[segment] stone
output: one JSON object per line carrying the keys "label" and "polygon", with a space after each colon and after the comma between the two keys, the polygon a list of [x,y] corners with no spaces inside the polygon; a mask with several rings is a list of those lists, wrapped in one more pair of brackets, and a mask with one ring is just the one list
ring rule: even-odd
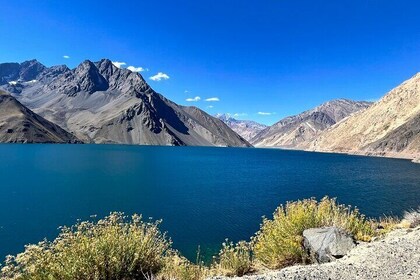
{"label": "stone", "polygon": [[311,262],[316,263],[324,263],[334,261],[346,255],[350,250],[356,246],[353,236],[342,230],[336,227],[326,227],[324,228],[318,228],[308,229],[303,232],[304,242],[304,247],[310,258]]}

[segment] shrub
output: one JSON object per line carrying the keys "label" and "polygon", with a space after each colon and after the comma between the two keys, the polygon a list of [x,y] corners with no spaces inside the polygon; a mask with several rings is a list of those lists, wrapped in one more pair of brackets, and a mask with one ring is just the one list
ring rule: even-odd
{"label": "shrub", "polygon": [[251,270],[252,261],[251,258],[251,251],[249,243],[241,241],[234,245],[233,243],[227,240],[222,244],[222,248],[219,253],[217,262],[213,265],[217,274],[221,275],[220,274],[228,276],[241,276],[245,274]]}
{"label": "shrub", "polygon": [[420,225],[420,207],[416,210],[407,211],[404,213],[403,222],[403,223],[407,224],[407,226],[412,228],[416,227]]}
{"label": "shrub", "polygon": [[[45,240],[35,245],[27,245],[24,252],[15,256],[8,256],[0,274],[1,279],[37,280],[54,279],[64,280],[77,279],[81,280],[118,279],[124,280],[135,279],[158,280],[201,280],[213,275],[241,276],[262,265],[269,268],[278,268],[292,264],[306,261],[307,257],[302,245],[303,241],[303,233],[304,229],[328,226],[337,226],[354,235],[357,240],[369,241],[372,237],[392,230],[398,222],[397,218],[386,217],[378,222],[373,220],[367,220],[357,209],[338,204],[335,199],[325,197],[319,202],[314,199],[309,199],[288,203],[277,208],[271,220],[264,218],[260,229],[249,243],[242,241],[236,244],[226,240],[211,268],[203,265],[198,254],[196,264],[190,262],[171,247],[171,241],[159,229],[160,222],[143,222],[141,216],[135,215],[129,218],[120,213],[112,213],[107,217],[97,222],[79,222],[71,227],[63,227],[58,237],[52,242]],[[420,209],[406,214],[405,219],[415,226],[419,224]]]}
{"label": "shrub", "polygon": [[44,241],[37,244],[26,246],[25,251],[15,257],[10,256],[6,259],[5,266],[2,270],[2,279],[129,279],[147,279],[157,274],[165,268],[166,257],[171,254],[171,241],[159,229],[159,221],[154,223],[147,223],[142,221],[141,216],[135,215],[130,219],[125,218],[122,213],[111,213],[109,216],[95,223],[91,222],[80,222],[71,228],[63,227],[58,237],[52,242]]}
{"label": "shrub", "polygon": [[157,280],[200,280],[210,275],[209,269],[201,263],[197,264],[193,264],[185,258],[177,254],[172,254],[174,255],[166,257],[165,261],[165,265],[161,272],[156,276]]}
{"label": "shrub", "polygon": [[356,239],[360,240],[369,241],[375,234],[373,223],[360,214],[357,208],[353,208],[337,204],[336,200],[325,197],[319,203],[314,199],[309,199],[293,202],[288,202],[285,206],[281,205],[275,212],[272,220],[264,218],[263,222],[259,231],[253,239],[253,249],[256,260],[270,268],[278,268],[300,262],[304,262],[307,257],[302,246],[303,238],[302,234],[305,229],[328,226],[336,226],[345,230],[354,235]]}

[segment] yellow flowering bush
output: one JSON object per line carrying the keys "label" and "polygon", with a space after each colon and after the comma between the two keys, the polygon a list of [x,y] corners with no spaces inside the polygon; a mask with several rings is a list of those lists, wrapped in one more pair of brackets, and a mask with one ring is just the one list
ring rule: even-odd
{"label": "yellow flowering bush", "polygon": [[319,202],[314,199],[307,199],[294,202],[290,202],[277,208],[271,221],[265,217],[260,229],[252,240],[253,246],[253,250],[256,260],[265,266],[271,268],[278,268],[301,262],[305,262],[306,256],[302,246],[303,238],[302,234],[305,229],[329,226],[336,226],[345,230],[353,234],[357,240],[369,241],[376,234],[373,221],[367,219],[364,215],[360,214],[357,208],[352,208],[348,206],[337,204],[336,200],[325,197]]}

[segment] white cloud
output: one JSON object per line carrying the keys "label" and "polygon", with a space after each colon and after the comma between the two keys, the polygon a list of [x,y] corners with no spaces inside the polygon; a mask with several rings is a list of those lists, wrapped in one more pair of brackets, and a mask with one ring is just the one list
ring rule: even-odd
{"label": "white cloud", "polygon": [[193,98],[187,98],[186,101],[189,102],[197,102],[201,100],[202,99],[198,96],[197,96]]}
{"label": "white cloud", "polygon": [[234,116],[232,117],[241,117],[249,115],[246,113],[236,113],[232,115]]}
{"label": "white cloud", "polygon": [[261,115],[267,116],[277,114],[274,112],[259,112],[256,114]]}
{"label": "white cloud", "polygon": [[209,98],[205,99],[205,101],[210,102],[216,102],[221,100],[217,97],[211,97],[213,98]]}
{"label": "white cloud", "polygon": [[206,106],[208,107],[206,108],[210,109],[214,107],[213,105]]}
{"label": "white cloud", "polygon": [[120,68],[125,65],[127,64],[124,62],[113,61],[112,63],[115,67]]}
{"label": "white cloud", "polygon": [[160,72],[159,73],[155,75],[150,77],[151,80],[156,81],[167,80],[171,78],[166,74],[161,72]]}
{"label": "white cloud", "polygon": [[143,72],[148,70],[142,67],[140,67],[128,66],[127,69],[133,72]]}
{"label": "white cloud", "polygon": [[184,93],[189,93],[189,91],[187,90],[185,90]]}
{"label": "white cloud", "polygon": [[64,55],[63,58],[66,59],[70,59],[70,56],[66,55]]}

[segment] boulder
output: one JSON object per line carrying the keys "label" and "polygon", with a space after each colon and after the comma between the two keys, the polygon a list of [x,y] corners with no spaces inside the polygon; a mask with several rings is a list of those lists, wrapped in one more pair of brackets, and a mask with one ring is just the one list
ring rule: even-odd
{"label": "boulder", "polygon": [[353,236],[342,230],[336,227],[327,227],[323,228],[318,228],[308,229],[303,232],[304,242],[304,247],[309,256],[312,263],[323,263],[330,262],[343,257],[353,248],[356,246]]}

